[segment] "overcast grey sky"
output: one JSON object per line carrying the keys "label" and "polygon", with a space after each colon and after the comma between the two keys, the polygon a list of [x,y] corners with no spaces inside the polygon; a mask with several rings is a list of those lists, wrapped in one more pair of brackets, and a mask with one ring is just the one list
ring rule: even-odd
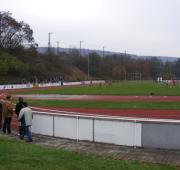
{"label": "overcast grey sky", "polygon": [[39,46],[47,46],[48,40],[48,32],[53,32],[51,38],[53,46],[56,46],[56,41],[59,41],[61,47],[67,47],[74,46],[79,48],[79,40],[85,41],[82,44],[82,48],[97,49],[101,50],[104,45],[106,49],[104,50],[122,52],[127,51],[128,53],[140,55],[147,55],[170,56],[180,57],[180,0],[0,0],[0,11],[7,11],[11,12],[13,17],[20,21],[24,21],[30,25],[34,32],[35,39]]}

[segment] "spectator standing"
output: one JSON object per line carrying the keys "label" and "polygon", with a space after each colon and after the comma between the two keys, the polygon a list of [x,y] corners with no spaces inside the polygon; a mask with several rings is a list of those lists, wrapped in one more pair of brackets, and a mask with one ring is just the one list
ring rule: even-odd
{"label": "spectator standing", "polygon": [[[22,118],[18,121],[19,125],[18,123],[19,127],[19,133],[21,139],[22,137],[22,140],[25,134],[25,128],[24,130],[25,124],[25,120],[23,115]],[[17,114],[17,120],[19,116],[19,114],[22,108],[24,108],[24,102],[22,97],[19,97],[19,101],[16,105],[15,110],[16,116]]]}
{"label": "spectator standing", "polygon": [[6,129],[9,135],[11,132],[11,123],[13,112],[13,105],[11,101],[11,96],[8,95],[6,98],[6,99],[3,104],[3,114],[2,112],[3,118],[3,133],[6,133]]}
{"label": "spectator standing", "polygon": [[32,136],[31,129],[33,116],[32,111],[30,107],[28,107],[28,105],[25,101],[24,104],[24,108],[22,108],[19,114],[19,116],[18,120],[22,120],[21,119],[24,115],[25,123],[25,130],[27,137],[28,137],[27,142],[32,142]]}

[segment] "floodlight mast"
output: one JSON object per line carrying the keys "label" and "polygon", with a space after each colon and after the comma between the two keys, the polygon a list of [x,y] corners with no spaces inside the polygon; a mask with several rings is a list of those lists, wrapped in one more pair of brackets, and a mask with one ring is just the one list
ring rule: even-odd
{"label": "floodlight mast", "polygon": [[80,57],[82,55],[81,53],[82,43],[85,41],[80,41]]}
{"label": "floodlight mast", "polygon": [[52,51],[51,50],[51,35],[54,33],[50,32],[48,34],[48,52]]}
{"label": "floodlight mast", "polygon": [[103,58],[105,55],[105,48],[107,47],[103,46],[102,48],[103,52]]}
{"label": "floodlight mast", "polygon": [[57,45],[57,54],[59,54],[59,41],[56,41]]}
{"label": "floodlight mast", "polygon": [[90,71],[90,62],[89,53],[88,55],[88,79],[89,81]]}

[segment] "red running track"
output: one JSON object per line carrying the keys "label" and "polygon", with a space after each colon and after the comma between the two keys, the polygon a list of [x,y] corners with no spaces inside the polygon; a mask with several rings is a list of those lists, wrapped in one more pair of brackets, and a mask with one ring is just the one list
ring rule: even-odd
{"label": "red running track", "polygon": [[[152,109],[154,110],[144,109],[97,109],[73,108],[60,108],[44,107],[40,107],[38,108],[63,111],[75,112],[79,113],[92,114],[104,115],[111,116],[122,116],[126,117],[145,118],[164,119],[171,119],[180,120],[180,110],[158,110]],[[180,101],[180,96],[94,96],[96,95],[92,96],[85,95],[77,99],[73,99],[76,100],[98,100],[117,101]],[[13,126],[17,128],[17,119],[15,115],[12,122]]]}
{"label": "red running track", "polygon": [[43,107],[37,107],[41,109],[34,109],[32,110],[37,110],[41,111],[48,112],[47,110],[42,110],[45,109],[52,110],[51,112],[53,112],[53,110],[63,111],[72,112],[82,113],[87,114],[94,114],[112,116],[116,116],[129,117],[142,118],[146,118],[163,119],[171,119],[180,120],[180,110],[158,110],[134,109],[95,109],[77,108],[61,108]]}
{"label": "red running track", "polygon": [[[180,120],[180,110],[154,110],[136,109],[94,109],[76,108],[61,108],[43,107],[37,107],[40,109],[33,109],[35,112],[35,110],[43,112],[47,112],[56,113],[55,111],[59,111],[74,112],[84,114],[100,115],[113,116],[129,117],[140,118],[144,118],[163,119],[169,119]],[[17,116],[14,114],[13,113],[12,126],[13,128],[18,129]]]}

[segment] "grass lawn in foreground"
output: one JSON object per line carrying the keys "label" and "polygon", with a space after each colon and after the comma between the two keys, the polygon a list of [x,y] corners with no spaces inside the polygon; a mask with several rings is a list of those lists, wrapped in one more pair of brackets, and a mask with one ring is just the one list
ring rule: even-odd
{"label": "grass lawn in foreground", "polygon": [[92,95],[122,95],[127,96],[131,95],[138,96],[146,96],[151,95],[149,94],[153,92],[156,95],[161,96],[165,95],[166,96],[179,96],[180,94],[180,85],[173,86],[172,88],[168,87],[164,84],[158,84],[154,82],[144,81],[141,81],[137,82],[127,82],[113,83],[111,87],[107,86],[109,85],[103,84],[101,88],[99,85],[95,85],[89,86],[91,85],[71,86],[65,86],[57,88],[42,89],[26,90],[22,93],[25,94],[77,94],[81,95],[85,94]]}
{"label": "grass lawn in foreground", "polygon": [[3,137],[0,137],[0,170],[179,170],[180,168],[178,167],[165,165],[155,164],[143,163],[132,161],[111,160],[95,156],[82,154],[78,154],[70,151],[51,149],[52,148],[45,148],[33,145],[34,144],[29,144],[19,141],[9,140]]}
{"label": "grass lawn in foreground", "polygon": [[28,100],[29,105],[32,106],[41,106],[54,107],[73,108],[94,108],[113,109],[158,109],[175,110],[179,110],[180,108],[180,103],[178,102],[119,102],[101,101],[74,101],[48,100]]}

